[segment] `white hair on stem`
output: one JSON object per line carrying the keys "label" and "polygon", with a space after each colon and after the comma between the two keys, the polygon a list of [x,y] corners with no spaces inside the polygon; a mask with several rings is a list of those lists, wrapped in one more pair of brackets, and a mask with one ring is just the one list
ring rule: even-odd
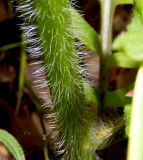
{"label": "white hair on stem", "polygon": [[[51,0],[46,1],[44,0],[21,0],[16,8],[19,13],[20,11],[20,17],[24,19],[24,23],[21,25],[21,29],[24,30],[27,38],[27,51],[32,58],[36,59],[40,58],[38,62],[34,62],[35,70],[32,75],[35,77],[33,84],[36,88],[40,90],[41,95],[40,97],[44,102],[41,108],[49,110],[45,116],[49,122],[49,126],[52,130],[51,137],[54,144],[55,149],[55,153],[62,155],[62,160],[70,160],[77,159],[75,160],[86,159],[90,160],[93,159],[89,155],[89,151],[85,149],[84,145],[86,144],[89,135],[91,122],[91,118],[88,109],[84,104],[84,96],[82,82],[82,78],[87,74],[87,70],[83,62],[83,57],[85,57],[86,53],[84,49],[84,45],[80,41],[74,42],[76,30],[75,29],[82,26],[72,26],[71,20],[71,16],[75,16],[71,12],[71,7],[66,0],[59,1]],[[50,101],[45,94],[49,92],[43,90],[49,87],[51,91],[51,94]],[[76,6],[76,1],[72,1],[72,4]],[[58,6],[62,10],[58,11]],[[78,65],[79,62],[82,65]]]}

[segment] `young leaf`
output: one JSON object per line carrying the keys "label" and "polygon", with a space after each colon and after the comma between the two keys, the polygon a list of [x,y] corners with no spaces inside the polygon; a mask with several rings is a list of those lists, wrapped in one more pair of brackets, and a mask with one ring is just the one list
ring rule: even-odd
{"label": "young leaf", "polygon": [[96,32],[84,19],[73,7],[72,10],[72,19],[73,29],[73,33],[74,33],[76,38],[77,38],[85,44],[88,48],[97,53],[100,53],[101,48],[100,45],[98,34]]}
{"label": "young leaf", "polygon": [[17,141],[11,134],[4,130],[0,129],[0,142],[4,144],[9,150],[16,160],[25,160],[25,159],[24,155],[23,150],[20,145]]}

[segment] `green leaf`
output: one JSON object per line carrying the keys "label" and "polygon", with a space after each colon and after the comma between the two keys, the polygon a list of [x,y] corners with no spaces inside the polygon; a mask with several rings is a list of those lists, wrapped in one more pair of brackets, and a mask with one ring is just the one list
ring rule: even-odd
{"label": "green leaf", "polygon": [[135,29],[137,30],[127,32],[122,34],[121,36],[116,39],[113,45],[113,49],[114,49],[125,52],[127,55],[128,56],[133,60],[138,62],[142,62],[143,60],[143,29],[141,30]]}
{"label": "green leaf", "polygon": [[128,31],[132,32],[130,31],[134,31],[138,30],[139,31],[143,29],[143,21],[142,23],[140,12],[139,14],[138,10],[134,10],[134,15],[131,22],[130,23],[127,28],[128,30]]}
{"label": "green leaf", "polygon": [[20,145],[14,137],[6,131],[1,129],[0,130],[0,142],[4,144],[9,150],[16,160],[25,160],[24,154],[22,149]]}
{"label": "green leaf", "polygon": [[76,38],[77,38],[85,44],[88,48],[97,53],[100,53],[101,50],[99,38],[97,33],[96,32],[84,19],[76,10],[72,8],[72,15],[73,31]]}
{"label": "green leaf", "polygon": [[115,53],[107,58],[105,62],[107,67],[116,67],[131,68],[138,68],[139,66],[139,64],[128,56],[123,52],[117,52],[119,53]]}
{"label": "green leaf", "polygon": [[124,106],[124,105],[129,103],[131,102],[131,98],[130,97],[126,97],[125,95],[129,90],[133,88],[133,84],[131,84],[131,85],[125,88],[118,89],[114,91],[107,91],[105,97],[105,102],[104,102],[106,107],[117,107]]}
{"label": "green leaf", "polygon": [[133,4],[133,0],[115,0],[117,5],[122,5],[129,4]]}
{"label": "green leaf", "polygon": [[134,16],[132,21],[131,22],[128,27],[128,31],[123,33],[117,37],[113,43],[113,49],[120,52],[124,52],[128,57],[134,61],[139,62],[137,63],[141,64],[139,63],[143,61],[143,29],[143,22],[141,21],[141,17],[138,11],[136,9],[134,12]]}

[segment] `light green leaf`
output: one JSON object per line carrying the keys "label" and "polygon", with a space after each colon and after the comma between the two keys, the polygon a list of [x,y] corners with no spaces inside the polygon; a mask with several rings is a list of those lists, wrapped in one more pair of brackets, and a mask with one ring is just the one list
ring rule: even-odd
{"label": "light green leaf", "polygon": [[105,62],[107,67],[116,67],[131,68],[138,68],[139,66],[139,64],[135,61],[129,57],[123,52],[117,52],[119,53],[115,53],[107,58]]}
{"label": "light green leaf", "polygon": [[105,106],[108,107],[117,107],[124,106],[124,105],[129,103],[131,102],[131,98],[125,96],[126,93],[133,88],[133,84],[125,88],[118,89],[114,91],[107,91],[105,97]]}
{"label": "light green leaf", "polygon": [[129,32],[130,30],[130,32],[133,31],[131,32],[138,30],[139,31],[143,29],[143,21],[142,23],[140,12],[139,14],[138,10],[134,10],[134,16],[132,17],[132,21],[130,23],[127,28]]}
{"label": "light green leaf", "polygon": [[22,149],[20,145],[14,137],[6,131],[1,129],[0,130],[0,142],[4,144],[9,150],[16,160],[25,160],[24,154]]}
{"label": "light green leaf", "polygon": [[143,21],[141,21],[141,17],[139,12],[136,9],[134,12],[134,16],[131,22],[128,27],[128,31],[123,33],[117,37],[113,43],[113,50],[119,51],[120,52],[124,52],[126,55],[128,57],[134,61],[138,62],[140,65],[140,61],[142,64],[143,58],[143,26]]}
{"label": "light green leaf", "polygon": [[138,10],[141,16],[142,21],[143,23],[143,0],[134,0],[135,2],[136,10]]}
{"label": "light green leaf", "polygon": [[127,32],[122,34],[121,36],[116,39],[113,45],[113,49],[114,49],[125,52],[127,55],[128,56],[133,60],[138,62],[142,62],[143,60],[143,29],[141,30],[135,29],[137,30]]}
{"label": "light green leaf", "polygon": [[73,31],[76,38],[77,38],[85,44],[88,48],[97,53],[100,53],[100,47],[101,49],[98,35],[96,32],[84,19],[76,10],[72,8],[72,12],[73,16],[72,14]]}
{"label": "light green leaf", "polygon": [[122,5],[129,4],[133,4],[133,0],[115,0],[117,5]]}

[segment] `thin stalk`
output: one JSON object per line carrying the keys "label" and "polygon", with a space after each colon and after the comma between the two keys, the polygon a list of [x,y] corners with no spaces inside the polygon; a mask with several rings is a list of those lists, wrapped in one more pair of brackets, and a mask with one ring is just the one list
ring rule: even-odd
{"label": "thin stalk", "polygon": [[47,143],[45,143],[43,148],[44,152],[44,156],[45,160],[49,160],[48,151],[47,147]]}
{"label": "thin stalk", "polygon": [[25,37],[26,36],[22,35],[22,42],[23,42],[21,46],[21,50],[20,65],[19,77],[18,82],[19,80],[18,85],[18,89],[17,100],[15,113],[18,114],[20,107],[23,94],[24,82],[25,80],[24,73],[26,65],[26,58],[25,47],[26,43],[24,43]]}
{"label": "thin stalk", "polygon": [[143,64],[139,69],[136,80],[135,85],[133,101],[132,106],[131,118],[129,134],[128,152],[127,160],[142,160],[143,158],[143,134],[142,136],[143,130]]}
{"label": "thin stalk", "polygon": [[114,0],[101,0],[101,48],[102,52],[100,58],[100,82],[101,100],[101,104],[104,109],[104,101],[105,93],[108,89],[108,70],[106,66],[105,65],[105,61],[107,57],[111,55],[112,51],[112,25],[113,17],[116,5]]}

